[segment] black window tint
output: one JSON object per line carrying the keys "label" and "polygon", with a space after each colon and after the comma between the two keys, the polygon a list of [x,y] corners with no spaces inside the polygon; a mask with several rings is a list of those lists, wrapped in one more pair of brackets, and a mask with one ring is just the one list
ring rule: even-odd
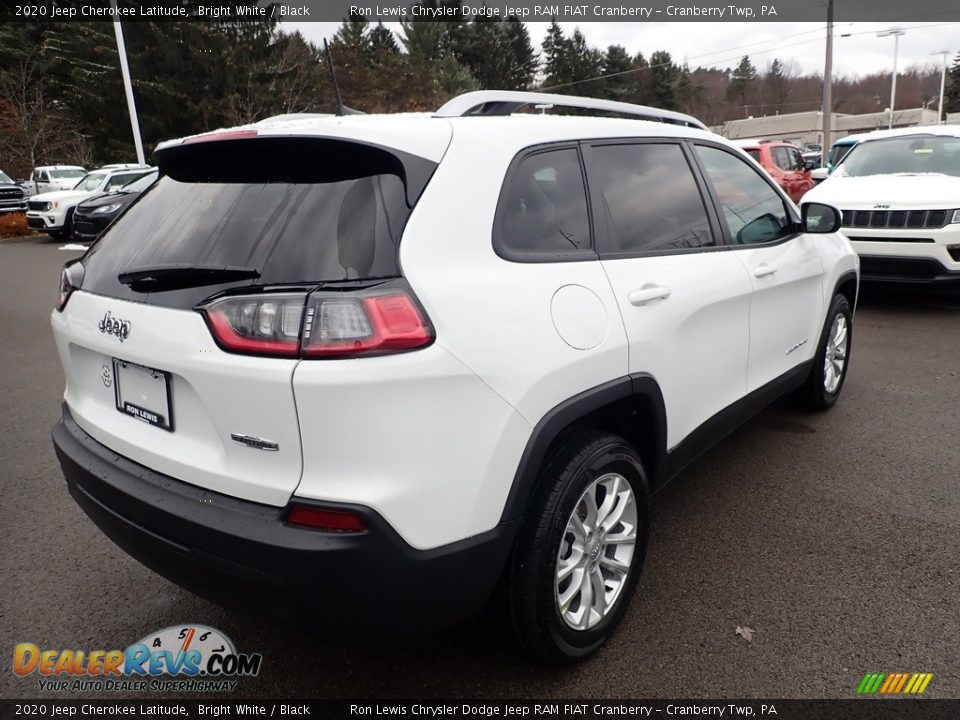
{"label": "black window tint", "polygon": [[[255,284],[303,283],[400,275],[396,257],[400,236],[410,211],[405,200],[403,180],[390,173],[331,182],[305,183],[274,182],[262,183],[181,182],[167,176],[160,179],[112,225],[86,256],[84,288],[106,295],[143,299],[118,281],[118,274],[135,268],[169,264],[249,266],[261,273]],[[180,292],[152,293],[150,303],[177,306],[191,305],[215,291],[209,286]]]}
{"label": "black window tint", "polygon": [[574,147],[535,153],[526,157],[515,167],[498,209],[496,236],[498,245],[509,253],[567,253],[591,248],[585,187],[578,152]]}
{"label": "black window tint", "polygon": [[673,144],[619,144],[593,147],[596,182],[603,199],[602,213],[605,218],[612,252],[660,251],[715,245],[709,225],[705,208],[694,177],[679,145]]}
{"label": "black window tint", "polygon": [[731,236],[736,244],[754,244],[774,241],[793,232],[793,225],[781,196],[747,163],[730,152],[707,146],[697,146],[696,151],[713,185]]}

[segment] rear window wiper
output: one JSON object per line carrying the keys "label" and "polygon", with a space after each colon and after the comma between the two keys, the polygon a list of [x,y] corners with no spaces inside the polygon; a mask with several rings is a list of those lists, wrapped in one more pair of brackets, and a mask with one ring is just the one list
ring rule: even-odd
{"label": "rear window wiper", "polygon": [[248,279],[255,279],[261,276],[256,268],[216,265],[194,265],[183,263],[173,264],[161,264],[130,269],[117,275],[118,281],[136,291],[147,292],[178,289],[223,283]]}

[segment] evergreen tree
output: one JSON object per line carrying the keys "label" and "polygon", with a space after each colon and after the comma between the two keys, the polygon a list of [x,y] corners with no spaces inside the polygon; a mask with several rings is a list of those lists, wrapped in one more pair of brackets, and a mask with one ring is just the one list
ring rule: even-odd
{"label": "evergreen tree", "polygon": [[737,67],[732,71],[730,84],[727,90],[727,95],[728,99],[737,101],[742,106],[746,106],[748,93],[751,89],[754,82],[757,78],[757,73],[748,56],[744,55]]}
{"label": "evergreen tree", "polygon": [[636,96],[635,79],[633,75],[634,66],[633,59],[622,45],[612,45],[607,48],[603,59],[602,74],[606,77],[598,83],[599,87],[599,93],[603,98],[625,102],[633,102]]}
{"label": "evergreen tree", "polygon": [[960,53],[958,53],[948,73],[947,81],[947,85],[945,89],[944,108],[944,113],[960,112]]}
{"label": "evergreen tree", "polygon": [[779,59],[775,58],[771,63],[767,73],[763,80],[763,84],[766,102],[775,108],[777,112],[782,111],[783,106],[790,91],[788,86],[789,82],[785,72],[784,66]]}
{"label": "evergreen tree", "polygon": [[657,51],[651,56],[650,63],[651,82],[650,89],[649,104],[663,109],[672,110],[678,109],[675,86],[678,75],[678,70],[671,57],[670,53],[665,51]]}

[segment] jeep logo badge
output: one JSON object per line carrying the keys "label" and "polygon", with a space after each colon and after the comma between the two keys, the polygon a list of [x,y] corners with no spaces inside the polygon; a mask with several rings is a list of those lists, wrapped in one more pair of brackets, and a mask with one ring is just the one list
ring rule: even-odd
{"label": "jeep logo badge", "polygon": [[101,333],[117,336],[122,343],[129,335],[130,333],[131,322],[112,317],[111,311],[107,311],[102,320],[99,322],[98,327]]}

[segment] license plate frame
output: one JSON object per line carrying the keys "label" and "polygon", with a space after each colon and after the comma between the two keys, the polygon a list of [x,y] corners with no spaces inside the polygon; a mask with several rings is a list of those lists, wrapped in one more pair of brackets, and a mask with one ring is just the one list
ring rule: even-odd
{"label": "license plate frame", "polygon": [[[174,428],[171,389],[171,376],[169,372],[112,357],[116,409],[124,415],[169,432],[173,432]],[[125,397],[121,388],[123,378],[127,379],[128,392],[140,392],[140,398]],[[131,401],[138,398],[139,403]],[[142,402],[146,398],[149,402]],[[129,390],[132,384],[134,389]]]}

